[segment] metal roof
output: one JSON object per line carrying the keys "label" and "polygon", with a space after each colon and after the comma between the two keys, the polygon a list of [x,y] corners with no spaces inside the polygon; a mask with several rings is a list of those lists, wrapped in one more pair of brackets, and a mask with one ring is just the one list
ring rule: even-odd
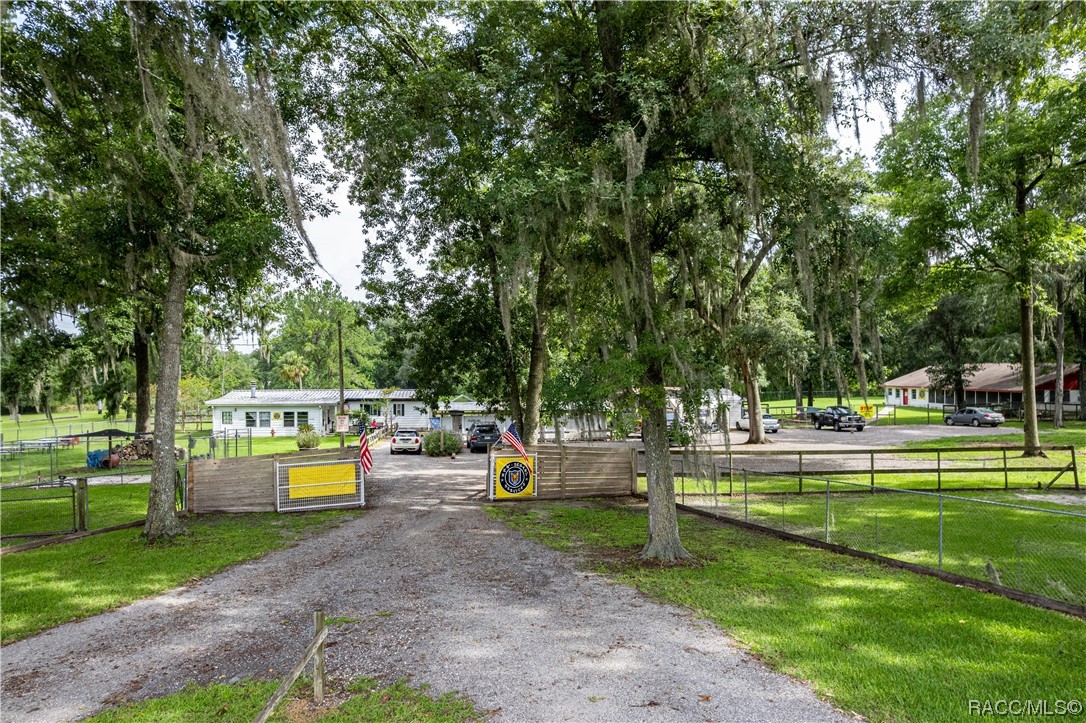
{"label": "metal roof", "polygon": [[[309,404],[314,405],[333,405],[339,403],[339,389],[256,389],[255,393],[248,389],[233,390],[222,397],[205,401],[206,406],[259,406],[292,404],[297,405]],[[344,389],[344,401],[379,401],[386,399],[392,401],[417,400],[416,389],[399,389],[387,391],[378,389]]]}
{"label": "metal roof", "polygon": [[[1022,387],[1020,369],[1020,365],[1009,363],[984,363],[977,365],[978,369],[966,378],[966,391],[1010,392],[1022,392]],[[895,388],[929,388],[931,383],[926,369],[920,369],[887,381],[881,386]],[[1054,379],[1055,375],[1051,365],[1038,366],[1035,384],[1039,386]],[[1072,372],[1072,364],[1064,371],[1068,373]]]}

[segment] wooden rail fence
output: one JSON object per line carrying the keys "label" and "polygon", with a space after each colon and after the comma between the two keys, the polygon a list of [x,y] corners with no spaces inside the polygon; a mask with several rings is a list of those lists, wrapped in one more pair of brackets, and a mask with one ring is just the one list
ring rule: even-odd
{"label": "wooden rail fence", "polygon": [[299,661],[283,680],[276,691],[254,719],[254,723],[266,723],[277,705],[289,691],[291,687],[304,670],[310,659],[314,660],[313,691],[314,698],[317,703],[322,702],[325,688],[325,642],[328,634],[323,611],[315,611],[313,615],[314,625],[314,638]]}
{"label": "wooden rail fence", "polygon": [[[1044,487],[1049,490],[1063,475],[1070,473],[1075,490],[1081,489],[1077,464],[1076,448],[1071,445],[1046,445],[1041,448],[1046,452],[1069,452],[1071,459],[1067,464],[1032,464],[1021,466],[1010,466],[1008,453],[1024,453],[1023,446],[925,448],[895,449],[891,448],[819,450],[796,450],[748,449],[725,451],[709,451],[695,455],[679,450],[672,450],[672,458],[699,457],[711,457],[731,486],[734,482],[735,472],[744,467],[751,471],[750,464],[735,466],[736,458],[751,460],[757,458],[796,457],[796,468],[790,471],[798,476],[800,493],[804,477],[851,476],[867,475],[873,488],[876,476],[889,474],[904,475],[934,475],[936,479],[936,490],[942,490],[943,475],[975,474],[984,473],[1002,475],[1004,489],[1010,489],[1010,475],[1028,472],[1052,472],[1054,476]],[[996,466],[948,466],[943,454],[998,454],[1000,464]],[[805,465],[805,461],[829,457],[867,457],[867,467],[843,468],[827,468]],[[920,460],[915,464],[893,467],[876,467],[876,457],[935,455],[935,460]],[[934,466],[922,464],[934,461]],[[994,489],[990,486],[979,489]]]}

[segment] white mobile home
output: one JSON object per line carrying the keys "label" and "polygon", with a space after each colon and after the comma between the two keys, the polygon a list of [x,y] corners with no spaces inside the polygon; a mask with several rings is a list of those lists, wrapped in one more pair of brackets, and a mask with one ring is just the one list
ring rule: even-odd
{"label": "white mobile home", "polygon": [[[315,389],[305,390],[279,389],[261,390],[252,384],[248,390],[235,390],[222,397],[204,402],[212,410],[212,432],[241,431],[257,436],[294,436],[301,425],[309,424],[323,434],[333,433],[339,402],[339,389]],[[416,391],[411,389],[383,390],[367,390],[351,389],[344,392],[345,406],[350,410],[362,410],[389,425],[396,424],[402,427],[425,429],[429,427],[429,413],[424,403],[417,399]]]}

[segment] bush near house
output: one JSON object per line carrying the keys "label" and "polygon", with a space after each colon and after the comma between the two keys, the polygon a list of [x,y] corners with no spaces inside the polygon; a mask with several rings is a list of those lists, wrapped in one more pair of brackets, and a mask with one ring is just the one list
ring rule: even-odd
{"label": "bush near house", "polygon": [[296,441],[298,449],[314,449],[319,447],[321,443],[321,437],[319,433],[315,431],[314,427],[309,424],[299,425]]}
{"label": "bush near house", "polygon": [[460,452],[463,445],[462,441],[457,434],[445,431],[444,436],[441,431],[431,431],[425,435],[423,442],[423,449],[426,455],[433,457],[448,456]]}

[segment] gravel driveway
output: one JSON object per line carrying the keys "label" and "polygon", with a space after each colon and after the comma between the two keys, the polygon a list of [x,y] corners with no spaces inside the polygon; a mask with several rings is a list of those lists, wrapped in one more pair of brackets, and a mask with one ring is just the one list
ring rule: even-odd
{"label": "gravel driveway", "polygon": [[481,509],[485,456],[466,454],[454,461],[391,455],[381,446],[366,494],[374,509],[332,531],[192,585],[84,621],[69,624],[2,648],[3,721],[33,722],[78,719],[120,701],[158,696],[181,689],[187,680],[201,683],[281,676],[307,646],[312,610],[322,608],[329,617],[356,619],[333,627],[329,640],[328,673],[340,681],[361,675],[431,684],[434,693],[457,689],[499,720],[656,721],[684,720],[783,721],[839,720],[845,717],[815,696],[807,685],[775,673],[743,653],[716,627],[680,608],[657,604],[632,589],[575,569],[568,559],[490,520]]}

